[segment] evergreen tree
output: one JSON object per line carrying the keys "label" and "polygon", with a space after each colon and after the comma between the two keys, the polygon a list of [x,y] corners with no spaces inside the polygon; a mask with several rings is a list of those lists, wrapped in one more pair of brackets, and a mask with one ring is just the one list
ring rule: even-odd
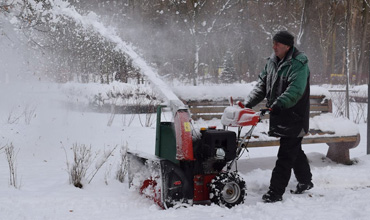
{"label": "evergreen tree", "polygon": [[235,69],[233,55],[231,51],[227,51],[224,57],[223,68],[220,78],[221,79],[221,83],[233,83],[237,81],[236,71]]}

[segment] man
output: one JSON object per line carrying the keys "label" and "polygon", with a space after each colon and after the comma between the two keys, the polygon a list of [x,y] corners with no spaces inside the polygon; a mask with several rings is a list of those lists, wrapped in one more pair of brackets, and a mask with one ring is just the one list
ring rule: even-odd
{"label": "man", "polygon": [[246,100],[245,106],[249,108],[253,107],[266,98],[267,102],[266,106],[270,109],[270,119],[269,136],[280,137],[280,144],[277,161],[272,173],[269,190],[262,198],[266,202],[274,202],[281,201],[290,178],[292,168],[298,182],[296,189],[292,193],[300,194],[313,187],[312,176],[307,158],[301,147],[302,138],[308,132],[309,126],[309,98],[310,92],[308,60],[305,54],[299,51],[294,45],[294,36],[286,31],[280,31],[273,36],[273,48],[274,52],[268,59],[267,63],[259,77],[258,82]]}

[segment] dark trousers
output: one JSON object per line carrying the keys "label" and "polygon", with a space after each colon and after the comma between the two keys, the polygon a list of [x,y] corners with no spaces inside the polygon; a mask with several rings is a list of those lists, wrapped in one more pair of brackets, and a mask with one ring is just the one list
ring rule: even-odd
{"label": "dark trousers", "polygon": [[299,183],[311,183],[312,177],[308,160],[305,154],[302,149],[301,143],[303,138],[301,137],[281,137],[280,142],[280,146],[278,154],[278,158],[276,162],[275,168],[273,170],[271,179],[270,184],[270,190],[274,191],[276,194],[283,195],[290,179],[291,175],[292,168],[296,177],[296,178]]}

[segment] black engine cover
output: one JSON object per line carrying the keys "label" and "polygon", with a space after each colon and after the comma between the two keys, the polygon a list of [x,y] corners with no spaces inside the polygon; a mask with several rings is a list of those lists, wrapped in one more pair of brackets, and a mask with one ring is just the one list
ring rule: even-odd
{"label": "black engine cover", "polygon": [[[236,157],[236,148],[237,150],[236,141],[236,135],[234,132],[230,131],[211,129],[209,129],[201,132],[202,136],[200,140],[195,144],[194,149],[194,153],[196,160],[196,173],[216,173],[222,170],[226,163],[232,160]],[[224,156],[222,157],[217,156],[216,152],[221,149],[224,153]]]}
{"label": "black engine cover", "polygon": [[235,132],[222,130],[206,130],[202,135],[201,142],[203,154],[204,158],[212,158],[216,157],[216,151],[219,147],[225,151],[225,159],[223,159],[227,162],[233,160],[236,156],[236,136]]}

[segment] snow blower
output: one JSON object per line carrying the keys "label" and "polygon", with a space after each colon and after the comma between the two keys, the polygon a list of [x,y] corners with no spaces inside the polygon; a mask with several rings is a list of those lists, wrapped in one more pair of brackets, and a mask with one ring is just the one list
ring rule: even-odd
{"label": "snow blower", "polygon": [[[230,105],[225,110],[221,120],[225,129],[203,128],[193,137],[188,109],[177,109],[175,113],[174,122],[161,122],[162,109],[166,106],[159,106],[157,110],[156,139],[155,156],[136,152],[128,151],[129,167],[129,186],[134,187],[142,194],[153,200],[161,207],[165,209],[176,206],[183,206],[195,204],[208,204],[213,203],[230,208],[243,202],[246,195],[246,183],[239,175],[237,170],[231,171],[234,164],[240,157],[242,150],[246,148],[246,144],[251,135],[254,128],[260,120],[261,115],[265,114],[266,110],[257,113],[251,109],[234,106],[231,98]],[[242,137],[240,136],[243,126],[251,126],[250,130]],[[239,128],[237,134],[226,129],[230,126]]]}

